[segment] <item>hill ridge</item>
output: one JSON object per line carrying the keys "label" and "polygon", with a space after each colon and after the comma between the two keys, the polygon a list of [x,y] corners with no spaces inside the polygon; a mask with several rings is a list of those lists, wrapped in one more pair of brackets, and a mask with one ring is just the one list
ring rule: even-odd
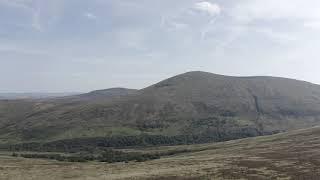
{"label": "hill ridge", "polygon": [[114,88],[95,91],[70,98],[64,98],[57,100],[23,103],[19,101],[0,103],[0,127],[9,127],[0,129],[0,138],[6,139],[15,137],[17,141],[53,140],[88,137],[107,137],[116,135],[133,136],[144,134],[176,137],[183,135],[193,135],[212,140],[260,135],[313,126],[320,123],[320,86],[302,81],[276,77],[242,78],[220,75],[199,71],[192,71],[172,77],[150,86],[139,90],[135,90],[123,88]]}

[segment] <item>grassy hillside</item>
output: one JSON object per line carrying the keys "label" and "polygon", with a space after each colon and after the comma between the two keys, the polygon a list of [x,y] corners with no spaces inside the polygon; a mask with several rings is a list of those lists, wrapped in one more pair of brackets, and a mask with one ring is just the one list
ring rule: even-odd
{"label": "grassy hillside", "polygon": [[[79,123],[76,118],[73,121],[73,127],[69,127],[69,122],[58,122],[57,120],[61,114],[67,114],[72,111],[77,111],[98,104],[102,104],[126,96],[135,94],[137,90],[121,88],[113,88],[104,90],[94,91],[84,94],[69,96],[55,98],[39,99],[9,100],[0,100],[0,143],[12,143],[32,141],[34,140],[39,141],[51,140],[82,136],[107,136],[108,134],[121,133],[122,135],[126,128],[116,128],[106,127],[93,124],[91,128],[86,128],[88,127]],[[34,116],[39,117],[31,122],[27,122],[27,119],[34,117]]]}
{"label": "grassy hillside", "polygon": [[116,89],[97,91],[88,94],[63,98],[44,100],[19,104],[17,100],[14,105],[10,102],[0,102],[0,123],[0,138],[5,142],[53,141],[63,139],[118,136],[116,135],[135,136],[139,135],[184,136],[192,135],[208,139],[225,139],[254,136],[313,126],[320,123],[320,86],[306,82],[289,79],[272,77],[236,77],[224,76],[203,72],[190,72],[173,77],[141,90]]}
{"label": "grassy hillside", "polygon": [[320,175],[320,127],[294,131],[275,135],[244,139],[212,144],[193,145],[185,146],[176,146],[138,149],[128,149],[122,151],[141,152],[164,152],[182,150],[189,150],[190,152],[164,157],[160,159],[143,162],[136,162],[108,164],[95,162],[81,163],[70,163],[45,160],[29,159],[10,157],[3,153],[0,156],[0,177],[7,179],[12,179],[35,180],[44,178],[49,179],[116,179],[139,179],[152,180],[192,179],[196,180],[211,179],[305,179],[316,180]]}

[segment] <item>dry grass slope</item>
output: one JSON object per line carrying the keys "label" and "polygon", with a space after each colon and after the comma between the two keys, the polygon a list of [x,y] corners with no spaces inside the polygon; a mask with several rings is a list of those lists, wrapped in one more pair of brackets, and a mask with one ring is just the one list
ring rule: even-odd
{"label": "dry grass slope", "polygon": [[213,144],[207,144],[187,146],[164,147],[130,150],[131,151],[164,151],[180,149],[186,149],[193,150],[193,153],[188,153],[176,155],[160,159],[140,163],[136,162],[109,164],[93,162],[87,163],[70,163],[42,160],[15,158],[4,155],[0,155],[0,179],[9,180],[13,179],[22,180],[39,180],[43,179],[52,180],[67,179],[106,180],[120,179],[129,180],[133,179],[156,180],[163,179],[167,180],[180,179],[253,179],[301,179],[316,180],[320,175],[320,126],[315,128],[300,130],[269,136],[250,138]]}

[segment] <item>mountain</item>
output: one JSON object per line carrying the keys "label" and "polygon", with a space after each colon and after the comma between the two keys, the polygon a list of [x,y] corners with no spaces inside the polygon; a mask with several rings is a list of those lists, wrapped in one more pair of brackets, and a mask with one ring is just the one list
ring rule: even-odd
{"label": "mountain", "polygon": [[95,137],[157,135],[168,137],[182,137],[188,136],[196,137],[202,142],[231,139],[268,134],[289,130],[313,126],[320,123],[320,86],[307,82],[290,79],[274,77],[235,77],[219,75],[205,72],[189,72],[165,80],[141,90],[134,90],[118,89],[95,91],[87,94],[47,100],[35,101],[0,101],[0,136],[3,142],[9,141],[13,142],[38,141],[50,141],[64,139]]}

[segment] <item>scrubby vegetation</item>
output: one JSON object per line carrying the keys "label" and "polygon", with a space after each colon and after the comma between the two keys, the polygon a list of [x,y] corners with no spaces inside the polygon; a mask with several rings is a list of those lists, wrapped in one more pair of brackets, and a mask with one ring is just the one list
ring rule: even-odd
{"label": "scrubby vegetation", "polygon": [[12,153],[13,158],[14,157],[18,157],[19,156],[25,158],[47,159],[55,160],[59,161],[76,162],[80,162],[95,161],[112,163],[117,162],[126,162],[133,161],[142,162],[148,160],[156,159],[160,158],[160,154],[154,153],[156,154],[147,154],[132,152],[127,153],[125,152],[113,150],[110,149],[103,152],[99,155],[90,155],[86,154],[68,155],[57,154],[47,153],[22,153],[20,154],[16,153]]}
{"label": "scrubby vegetation", "polygon": [[107,150],[100,155],[102,156],[98,156],[97,159],[98,160],[102,162],[106,162],[110,163],[117,162],[122,162],[133,161],[142,162],[148,160],[161,158],[159,154],[152,154],[134,153],[127,153],[119,151],[109,150]]}
{"label": "scrubby vegetation", "polygon": [[48,159],[60,161],[73,162],[82,162],[95,161],[111,163],[120,162],[127,162],[132,161],[141,162],[149,160],[158,159],[165,156],[170,156],[179,154],[183,153],[196,152],[206,150],[206,148],[200,148],[198,149],[176,149],[161,151],[141,153],[142,152],[133,152],[135,151],[128,152],[120,150],[110,149],[105,150],[99,153],[91,153],[87,152],[83,153],[65,154],[57,153],[41,153],[37,152],[23,153],[19,153],[13,152],[10,156],[17,157],[29,158],[42,159]]}
{"label": "scrubby vegetation", "polygon": [[[246,128],[238,131],[228,132],[222,127],[227,123],[221,122],[217,128],[208,128],[204,133],[196,135],[181,135],[173,136],[151,135],[144,134],[137,136],[117,136],[107,137],[85,138],[71,139],[42,143],[37,142],[8,145],[2,145],[0,149],[13,152],[11,155],[15,157],[20,156],[26,158],[50,159],[59,161],[74,162],[80,162],[95,161],[112,163],[117,162],[121,162],[136,161],[140,162],[160,158],[164,156],[169,156],[182,153],[192,152],[195,150],[183,149],[179,149],[157,152],[129,152],[118,150],[122,148],[138,148],[155,147],[163,145],[170,145],[168,146],[176,145],[195,144],[211,142],[216,142],[255,136],[260,134],[254,129]],[[195,121],[193,125],[200,127],[204,124],[208,124],[213,120],[207,119],[200,121]],[[21,153],[23,152],[33,152],[31,153]]]}
{"label": "scrubby vegetation", "polygon": [[223,131],[209,130],[205,133],[197,135],[181,135],[173,136],[151,135],[129,136],[100,137],[92,138],[82,138],[62,140],[44,143],[26,143],[11,145],[4,146],[0,147],[0,149],[8,150],[13,152],[20,151],[52,152],[66,152],[70,153],[81,152],[91,152],[97,150],[105,150],[111,148],[138,147],[144,147],[166,145],[175,145],[192,144],[196,144],[214,142],[219,142],[228,140],[244,138],[248,137],[252,137],[260,135],[256,130],[247,128],[248,129],[242,129],[233,133],[228,133]]}
{"label": "scrubby vegetation", "polygon": [[84,162],[95,159],[93,157],[85,156],[66,156],[59,154],[19,154],[18,156],[25,158],[32,158],[45,159],[49,159],[61,161],[76,162]]}
{"label": "scrubby vegetation", "polygon": [[[144,148],[121,149],[116,149],[105,151],[95,155],[94,158],[103,160],[108,162],[125,162],[130,159],[133,160],[129,163],[73,163],[57,162],[50,160],[40,160],[36,158],[49,158],[42,155],[27,155],[33,158],[22,158],[8,157],[5,155],[0,155],[0,177],[4,179],[16,179],[19,177],[24,180],[41,180],[45,177],[50,180],[63,179],[67,177],[71,179],[78,179],[84,177],[91,179],[118,179],[141,179],[145,180],[180,179],[200,180],[207,179],[304,179],[316,180],[319,179],[320,173],[319,149],[320,145],[320,127],[311,129],[301,130],[269,136],[258,137],[218,143],[193,145],[152,147]],[[143,157],[151,158],[151,155],[168,156],[164,159],[143,162]],[[86,156],[91,155],[84,153],[80,154],[58,153],[54,153],[63,156]],[[54,158],[58,156],[52,154],[48,157]],[[11,155],[19,154],[21,152],[16,152]],[[141,160],[138,155],[142,155]]]}

